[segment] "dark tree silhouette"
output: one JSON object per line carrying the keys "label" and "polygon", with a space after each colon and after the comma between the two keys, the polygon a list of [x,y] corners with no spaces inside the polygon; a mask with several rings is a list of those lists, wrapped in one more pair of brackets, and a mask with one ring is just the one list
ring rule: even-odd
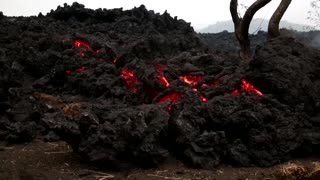
{"label": "dark tree silhouette", "polygon": [[243,17],[239,17],[238,10],[238,0],[231,0],[230,5],[230,10],[233,22],[234,22],[235,32],[236,37],[239,42],[240,46],[240,56],[243,61],[247,63],[250,62],[251,58],[250,44],[249,35],[249,27],[255,13],[260,9],[269,3],[272,0],[256,0],[246,11]]}
{"label": "dark tree silhouette", "polygon": [[288,8],[292,0],[282,0],[281,2],[274,13],[273,14],[269,22],[268,29],[268,37],[271,38],[276,37],[280,35],[279,26],[280,21],[284,14]]}

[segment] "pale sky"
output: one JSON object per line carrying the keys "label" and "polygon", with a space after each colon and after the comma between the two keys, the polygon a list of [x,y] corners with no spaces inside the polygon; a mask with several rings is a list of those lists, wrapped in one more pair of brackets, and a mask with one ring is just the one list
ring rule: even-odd
{"label": "pale sky", "polygon": [[[186,22],[190,22],[191,24],[196,30],[205,27],[210,24],[213,24],[219,21],[230,20],[231,18],[229,10],[229,6],[230,0],[163,0],[77,0],[77,2],[83,4],[88,8],[96,9],[99,8],[103,8],[110,9],[122,7],[125,9],[130,9],[136,6],[137,7],[144,4],[148,10],[153,10],[162,14],[166,9],[171,16],[176,16],[180,19],[184,19]],[[76,0],[0,0],[0,10],[7,16],[23,16],[38,15],[39,11],[44,14],[49,13],[51,9],[55,9],[59,5],[63,6],[65,2],[71,5]],[[308,12],[310,9],[310,0],[293,0],[283,19],[295,23],[306,24],[310,25],[312,23],[307,20]],[[281,0],[271,0],[273,1],[259,11],[257,13],[254,17],[257,18],[269,18]],[[239,4],[244,3],[249,6],[255,0],[239,0]]]}

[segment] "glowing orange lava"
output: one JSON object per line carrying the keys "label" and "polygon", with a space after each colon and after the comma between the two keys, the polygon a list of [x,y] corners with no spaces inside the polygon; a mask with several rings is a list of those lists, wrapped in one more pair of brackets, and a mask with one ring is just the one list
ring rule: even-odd
{"label": "glowing orange lava", "polygon": [[173,102],[176,102],[179,98],[180,100],[181,94],[181,93],[174,92],[169,94],[168,94],[160,98],[159,102],[167,102],[165,101],[169,100]]}
{"label": "glowing orange lava", "polygon": [[236,96],[240,95],[240,90],[237,89],[233,91],[229,94]]}
{"label": "glowing orange lava", "polygon": [[258,90],[252,85],[247,81],[244,79],[241,80],[242,84],[242,87],[245,91],[250,92],[252,92],[259,96],[263,96],[263,93]]}
{"label": "glowing orange lava", "polygon": [[170,83],[169,82],[165,76],[163,72],[163,70],[165,66],[160,64],[156,64],[155,66],[156,68],[159,72],[157,77],[158,77],[161,84],[165,85],[165,87],[170,87]]}
{"label": "glowing orange lava", "polygon": [[121,72],[121,76],[126,82],[127,87],[133,91],[134,92],[136,92],[137,91],[136,86],[139,81],[136,76],[134,71],[127,69],[123,68]]}
{"label": "glowing orange lava", "polygon": [[91,47],[89,43],[85,41],[77,39],[75,40],[74,41],[74,46],[77,48],[83,48],[90,49]]}
{"label": "glowing orange lava", "polygon": [[[244,79],[241,80],[242,85],[241,87],[244,91],[249,92],[251,92],[257,95],[258,96],[263,96],[263,93],[262,92],[258,90],[246,80]],[[240,89],[237,89],[233,91],[229,94],[234,95],[240,95]]]}
{"label": "glowing orange lava", "polygon": [[161,83],[167,87],[170,87],[170,84],[166,78],[163,74],[159,74],[158,77],[160,81],[160,83]]}
{"label": "glowing orange lava", "polygon": [[86,68],[85,66],[82,66],[74,71],[77,73],[78,73],[87,69]]}
{"label": "glowing orange lava", "polygon": [[200,100],[203,102],[207,102],[208,100],[205,96],[201,95],[200,96]]}
{"label": "glowing orange lava", "polygon": [[71,75],[71,71],[70,70],[66,70],[65,72],[67,75]]}
{"label": "glowing orange lava", "polygon": [[[75,48],[81,49],[80,50],[80,55],[81,57],[85,57],[86,55],[87,50],[90,49],[91,49],[90,43],[86,41],[78,39],[75,39],[73,42]],[[86,68],[85,66],[81,66],[81,67],[74,70],[74,72],[78,73],[87,69]],[[69,70],[67,70],[64,72],[68,75],[71,75],[73,71]],[[101,50],[98,49],[98,50],[93,51],[97,54],[101,53]],[[105,62],[106,61],[102,58],[98,58],[101,62]],[[114,57],[113,63],[116,63],[117,59],[115,58]]]}
{"label": "glowing orange lava", "polygon": [[198,84],[203,78],[203,76],[195,75],[196,76],[189,75],[185,75],[183,76],[179,76],[179,80],[180,79],[186,83],[192,86],[194,86]]}

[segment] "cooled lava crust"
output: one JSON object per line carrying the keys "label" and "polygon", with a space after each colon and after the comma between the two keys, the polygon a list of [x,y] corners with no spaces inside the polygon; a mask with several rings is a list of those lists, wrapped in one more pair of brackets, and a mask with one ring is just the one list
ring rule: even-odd
{"label": "cooled lava crust", "polygon": [[194,167],[210,168],[223,163],[242,166],[270,166],[290,158],[319,155],[320,149],[320,95],[320,52],[301,43],[293,38],[281,37],[265,42],[263,46],[256,48],[254,58],[249,65],[243,65],[238,57],[228,53],[215,53],[218,49],[211,49],[205,45],[189,24],[182,20],[171,17],[168,13],[156,14],[142,6],[129,10],[115,9],[111,10],[103,9],[91,10],[77,3],[60,7],[44,16],[40,14],[36,17],[12,17],[0,16],[0,141],[10,143],[29,142],[40,136],[49,141],[62,140],[70,144],[75,152],[80,154],[86,160],[106,168],[153,167],[174,158]]}

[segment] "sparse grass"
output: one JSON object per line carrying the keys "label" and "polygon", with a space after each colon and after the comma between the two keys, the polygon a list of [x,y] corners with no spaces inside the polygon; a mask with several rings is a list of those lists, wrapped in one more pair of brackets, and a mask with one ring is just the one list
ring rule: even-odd
{"label": "sparse grass", "polygon": [[280,168],[276,173],[276,177],[277,179],[286,180],[294,180],[305,179],[308,173],[308,168],[305,167],[297,163],[293,162],[290,162],[286,164],[280,166]]}
{"label": "sparse grass", "polygon": [[310,173],[308,174],[307,179],[310,180],[319,180],[320,178],[320,163],[318,162],[313,162],[312,165],[313,163],[313,167]]}

